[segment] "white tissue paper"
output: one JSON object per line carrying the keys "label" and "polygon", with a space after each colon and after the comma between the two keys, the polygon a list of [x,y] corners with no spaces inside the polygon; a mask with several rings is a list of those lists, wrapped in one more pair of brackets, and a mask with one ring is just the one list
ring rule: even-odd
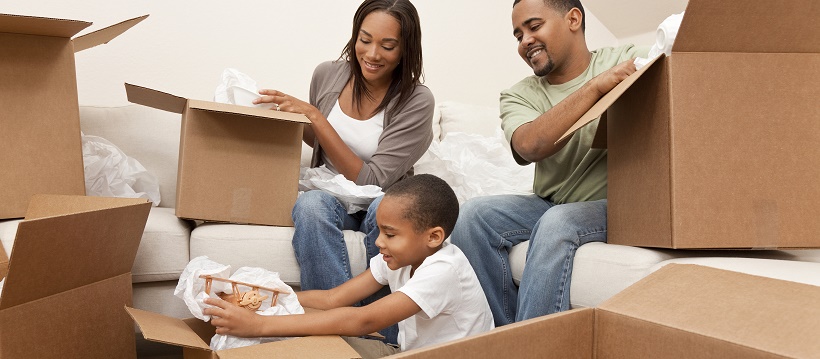
{"label": "white tissue paper", "polygon": [[[277,315],[304,314],[304,310],[298,301],[295,291],[281,280],[278,273],[255,267],[241,267],[229,276],[230,266],[217,263],[211,260],[206,256],[202,256],[192,259],[184,270],[174,294],[183,299],[193,315],[201,320],[210,321],[210,316],[203,315],[202,310],[209,306],[204,303],[206,297],[218,298],[218,292],[232,293],[233,289],[229,283],[218,281],[212,281],[210,295],[204,292],[205,288],[205,279],[200,278],[200,275],[210,275],[214,277],[230,279],[235,281],[254,284],[263,287],[280,290],[276,304],[272,306],[272,294],[267,292],[261,294],[268,296],[261,304],[256,313],[260,315]],[[243,338],[217,334],[212,337],[210,345],[212,350],[221,350],[241,347],[288,339],[287,337],[255,338]],[[250,289],[239,284],[240,291]]]}
{"label": "white tissue paper", "polygon": [[[205,279],[200,278],[200,275],[209,275],[220,278],[228,278],[230,273],[230,266],[217,263],[211,260],[206,256],[200,256],[191,260],[184,270],[180,277],[177,287],[175,288],[174,295],[182,299],[191,312],[195,317],[204,321],[208,321],[212,319],[201,311],[208,306],[203,300],[209,297],[208,293],[205,293]],[[232,291],[229,284],[217,281],[212,281],[211,293],[224,292],[229,293]],[[215,294],[210,297],[218,298]]]}
{"label": "white tissue paper", "polygon": [[534,164],[523,166],[518,165],[513,158],[502,131],[498,129],[494,137],[490,137],[459,132],[450,133],[440,142],[434,141],[426,152],[414,167],[416,173],[428,173],[440,177],[452,187],[460,203],[474,197],[502,194],[531,194],[534,175]]}
{"label": "white tissue paper", "polygon": [[322,190],[336,197],[342,204],[349,214],[355,213],[362,210],[366,210],[370,204],[374,200],[383,194],[381,187],[373,185],[360,186],[349,180],[342,175],[332,172],[323,165],[316,168],[300,168],[299,191]]}
{"label": "white tissue paper", "polygon": [[226,68],[222,74],[222,82],[216,87],[214,98],[214,102],[269,109],[274,106],[270,103],[265,103],[254,105],[252,101],[262,96],[258,92],[257,83],[247,75],[233,68]]}
{"label": "white tissue paper", "polygon": [[683,18],[684,12],[678,14],[674,14],[666,18],[658,27],[656,33],[656,40],[650,49],[648,56],[648,58],[636,58],[635,63],[638,70],[647,64],[656,57],[662,54],[665,54],[670,57],[672,48]]}
{"label": "white tissue paper", "polygon": [[101,137],[81,134],[86,193],[90,196],[137,198],[143,198],[151,201],[153,206],[157,206],[161,200],[158,179],[146,170],[136,159],[129,157],[114,144]]}

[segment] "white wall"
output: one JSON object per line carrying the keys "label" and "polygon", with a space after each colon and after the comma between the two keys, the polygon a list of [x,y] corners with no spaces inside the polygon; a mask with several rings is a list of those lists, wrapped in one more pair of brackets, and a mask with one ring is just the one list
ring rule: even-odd
{"label": "white wall", "polygon": [[[298,0],[261,1],[256,0],[215,1],[153,0],[132,1],[119,0],[30,0],[5,2],[0,10],[4,13],[84,20],[94,22],[83,34],[142,14],[151,14],[149,18],[108,44],[81,52],[76,55],[80,105],[116,106],[128,104],[122,82],[128,82],[192,98],[210,100],[224,68],[234,67],[254,78],[261,87],[278,89],[306,100],[312,70],[319,62],[337,58],[350,35],[352,16],[361,0],[306,1]],[[518,56],[510,19],[512,0],[475,1],[471,0],[416,0],[422,24],[426,82],[439,101],[450,100],[475,104],[496,105],[499,92],[532,72]],[[587,14],[587,36],[590,49],[615,45],[618,41],[591,13]]]}

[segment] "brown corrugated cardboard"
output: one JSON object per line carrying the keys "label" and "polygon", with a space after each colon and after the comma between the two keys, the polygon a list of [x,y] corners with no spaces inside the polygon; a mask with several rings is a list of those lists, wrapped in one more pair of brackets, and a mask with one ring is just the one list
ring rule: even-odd
{"label": "brown corrugated cardboard", "polygon": [[51,195],[34,195],[26,219],[19,224],[0,301],[0,358],[136,358],[134,324],[122,310],[123,305],[131,305],[131,269],[151,206],[145,199],[133,199]]}
{"label": "brown corrugated cardboard", "polygon": [[637,72],[602,98],[565,136],[608,111],[608,243],[669,248],[820,248],[820,220],[820,186],[815,185],[820,172],[817,162],[820,157],[820,107],[817,100],[820,74],[820,27],[810,25],[820,14],[820,7],[812,0],[794,0],[787,6],[773,6],[766,2],[690,0],[670,57],[661,57]]}
{"label": "brown corrugated cardboard", "polygon": [[433,347],[410,351],[394,356],[400,358],[506,357],[515,358],[747,358],[820,358],[820,305],[820,287],[694,265],[670,264],[655,272],[593,309],[578,309],[534,319],[495,329],[488,333]]}
{"label": "brown corrugated cardboard", "polygon": [[144,337],[148,340],[179,346],[183,348],[184,359],[194,359],[205,358],[209,359],[258,358],[336,358],[347,359],[360,358],[359,354],[342,339],[337,336],[316,336],[297,338],[239,348],[216,351],[212,351],[207,343],[214,334],[214,327],[209,324],[197,319],[189,319],[183,320],[141,310],[125,307],[127,311],[140,328]]}
{"label": "brown corrugated cardboard", "polygon": [[0,162],[3,166],[0,176],[0,218],[22,218],[33,194],[51,194],[84,195],[85,189],[82,156],[74,53],[107,42],[144,19],[147,15],[120,23],[74,39],[70,38],[91,24],[80,21],[0,14],[0,118]]}
{"label": "brown corrugated cardboard", "polygon": [[8,272],[8,257],[2,245],[0,245],[0,280],[3,280]]}
{"label": "brown corrugated cardboard", "polygon": [[223,222],[284,226],[292,226],[291,212],[297,196],[303,125],[311,123],[305,116],[292,113],[188,99],[139,86],[125,84],[129,101],[182,115],[176,199],[176,216],[183,218]]}

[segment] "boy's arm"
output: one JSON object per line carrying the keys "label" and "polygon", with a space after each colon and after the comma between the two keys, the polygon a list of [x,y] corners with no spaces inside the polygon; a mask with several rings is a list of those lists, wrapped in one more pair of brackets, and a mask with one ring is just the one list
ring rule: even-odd
{"label": "boy's arm", "polygon": [[[204,314],[213,316],[211,323],[217,327],[216,333],[244,337],[268,337],[322,335],[334,335],[357,336],[368,334],[397,323],[421,311],[420,307],[404,293],[398,292],[389,295],[369,305],[362,307],[342,307],[320,312],[298,315],[274,316],[261,316],[242,308],[218,299],[206,299],[206,303],[216,307],[204,309]],[[378,284],[368,270],[363,275]]]}
{"label": "boy's arm", "polygon": [[369,269],[337,287],[327,290],[316,290],[302,291],[296,293],[300,303],[304,307],[326,310],[341,307],[351,306],[360,301],[375,293],[384,286],[376,281]]}

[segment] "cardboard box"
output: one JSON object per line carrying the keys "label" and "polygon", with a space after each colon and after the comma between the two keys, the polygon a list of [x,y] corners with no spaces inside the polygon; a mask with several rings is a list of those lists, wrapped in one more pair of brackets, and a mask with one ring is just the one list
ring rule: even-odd
{"label": "cardboard box", "polygon": [[80,131],[79,111],[74,53],[108,42],[144,19],[147,15],[133,19],[72,39],[72,37],[92,23],[80,21],[0,14],[0,118],[0,163],[4,164],[0,176],[0,219],[23,217],[31,196],[35,194],[85,195],[85,189]]}
{"label": "cardboard box", "polygon": [[362,357],[339,336],[314,336],[297,338],[239,348],[216,351],[211,350],[208,343],[215,333],[215,328],[209,323],[193,318],[183,320],[132,308],[125,308],[140,328],[144,337],[148,340],[179,346],[183,348],[183,355],[185,359],[215,359],[278,358],[332,358],[347,359],[360,358]]}
{"label": "cardboard box", "polygon": [[690,0],[670,57],[661,57],[629,77],[601,99],[565,136],[607,111],[608,183],[608,242],[614,244],[670,248],[820,248],[820,188],[815,181],[820,175],[820,107],[818,101],[820,70],[820,27],[810,25],[820,14],[820,8],[814,0],[791,0],[787,6],[773,6],[763,2]]}
{"label": "cardboard box", "polygon": [[0,280],[4,279],[8,272],[8,257],[2,245],[0,245]]}
{"label": "cardboard box", "polygon": [[183,218],[222,222],[284,226],[292,226],[291,212],[297,196],[303,125],[311,122],[303,115],[242,106],[189,99],[130,84],[125,84],[129,101],[182,115],[176,198],[176,216]]}
{"label": "cardboard box", "polygon": [[140,199],[47,195],[37,195],[32,198],[25,220],[19,223],[0,300],[0,359],[30,358],[136,358],[134,323],[122,310],[123,305],[131,305],[131,270],[151,206],[150,202]]}
{"label": "cardboard box", "polygon": [[694,265],[670,264],[651,274],[595,308],[577,309],[500,327],[487,333],[440,345],[401,353],[394,358],[452,359],[457,358],[645,358],[820,358],[820,287]]}

